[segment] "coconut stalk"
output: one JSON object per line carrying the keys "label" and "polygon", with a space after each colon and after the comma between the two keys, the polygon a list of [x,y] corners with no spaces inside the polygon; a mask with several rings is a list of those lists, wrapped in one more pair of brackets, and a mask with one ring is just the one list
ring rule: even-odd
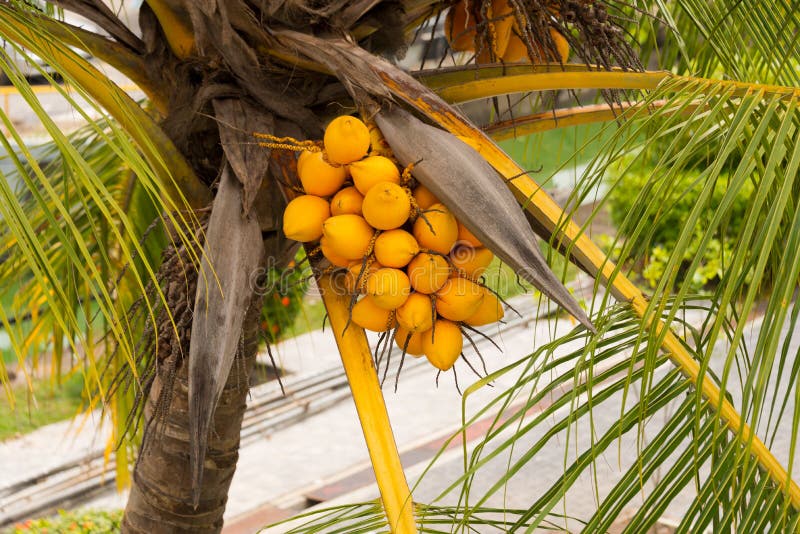
{"label": "coconut stalk", "polygon": [[329,318],[349,384],[367,446],[386,515],[391,532],[399,534],[416,533],[417,529],[413,514],[413,503],[396,444],[368,342],[364,330],[352,322],[348,327],[350,297],[333,285],[330,274],[316,278]]}

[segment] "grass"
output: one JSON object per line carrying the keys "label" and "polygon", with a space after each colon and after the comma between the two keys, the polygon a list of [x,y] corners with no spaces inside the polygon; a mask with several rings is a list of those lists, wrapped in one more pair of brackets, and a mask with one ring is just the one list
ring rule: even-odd
{"label": "grass", "polygon": [[590,124],[547,131],[519,138],[499,142],[500,147],[505,151],[524,169],[534,171],[533,178],[539,181],[545,180],[563,167],[567,169],[575,167],[587,162],[598,153],[603,145],[613,134],[615,126],[613,124],[609,127],[599,124]]}
{"label": "grass", "polygon": [[76,414],[81,405],[84,385],[83,374],[76,373],[59,385],[49,380],[35,380],[33,386],[35,394],[31,394],[26,384],[16,385],[12,389],[16,405],[12,407],[5,394],[0,394],[0,441],[30,432],[42,426],[70,418]]}

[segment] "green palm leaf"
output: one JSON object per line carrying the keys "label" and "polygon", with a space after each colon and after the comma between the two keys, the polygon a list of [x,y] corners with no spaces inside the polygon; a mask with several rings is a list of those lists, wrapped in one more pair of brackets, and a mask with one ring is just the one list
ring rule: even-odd
{"label": "green palm leaf", "polygon": [[[62,40],[49,29],[70,33],[50,13],[26,14],[22,4],[0,6],[0,31],[9,41],[8,49],[30,62],[74,113],[87,121],[87,126],[68,135],[46,110],[35,91],[6,52],[0,53],[0,69],[14,86],[27,113],[39,120],[50,142],[41,146],[31,146],[6,114],[0,111],[0,120],[8,134],[1,139],[5,155],[0,171],[0,216],[5,224],[0,236],[2,287],[0,291],[0,324],[8,335],[12,349],[20,360],[20,370],[39,366],[39,354],[53,350],[53,380],[60,381],[62,372],[81,370],[86,378],[88,409],[104,404],[116,427],[112,440],[137,439],[124,434],[135,387],[119,395],[110,395],[110,378],[126,369],[136,369],[136,349],[146,317],[152,317],[165,301],[155,277],[165,243],[164,227],[172,228],[169,239],[190,243],[197,242],[193,232],[185,231],[197,224],[186,199],[196,202],[209,193],[147,112],[67,45],[81,38]],[[118,483],[124,485],[128,479],[127,447],[118,451]],[[30,59],[29,51],[35,53],[64,80],[64,85]],[[135,302],[143,314],[132,318],[128,311]],[[68,347],[73,361],[64,363],[64,346]],[[0,382],[7,384],[6,368],[0,369]]]}

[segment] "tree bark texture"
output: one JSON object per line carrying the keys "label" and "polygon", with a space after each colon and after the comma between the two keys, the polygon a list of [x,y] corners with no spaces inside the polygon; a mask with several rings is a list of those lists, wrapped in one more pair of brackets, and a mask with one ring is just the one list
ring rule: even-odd
{"label": "tree bark texture", "polygon": [[244,321],[242,336],[234,363],[215,412],[204,462],[204,480],[198,508],[192,506],[192,490],[189,447],[188,361],[183,358],[175,371],[173,390],[162,421],[153,422],[152,417],[158,418],[158,405],[162,390],[170,381],[168,366],[161,370],[152,387],[145,410],[146,429],[145,448],[134,469],[134,480],[122,525],[122,532],[147,534],[174,533],[216,533],[221,531],[228,490],[233,476],[238,458],[241,425],[245,411],[250,375],[257,352],[261,298],[256,296],[251,303]]}

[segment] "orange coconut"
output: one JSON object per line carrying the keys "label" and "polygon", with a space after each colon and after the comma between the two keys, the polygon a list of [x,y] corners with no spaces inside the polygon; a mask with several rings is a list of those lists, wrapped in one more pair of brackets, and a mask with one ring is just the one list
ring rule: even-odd
{"label": "orange coconut", "polygon": [[368,128],[360,119],[350,116],[340,116],[331,121],[324,133],[323,142],[328,159],[331,163],[343,165],[358,161],[366,156],[370,145],[370,134]]}
{"label": "orange coconut", "polygon": [[422,342],[423,332],[412,333],[405,329],[401,326],[397,326],[394,336],[395,342],[400,349],[405,349],[406,354],[409,354],[415,357],[423,356],[424,352]]}
{"label": "orange coconut", "polygon": [[493,253],[488,249],[483,247],[477,248],[473,248],[466,246],[457,246],[451,252],[449,256],[454,267],[455,267],[471,278],[476,278],[482,275],[491,263],[494,257]]}
{"label": "orange coconut", "polygon": [[433,310],[430,296],[422,293],[412,292],[405,302],[397,310],[397,320],[400,325],[409,331],[414,333],[424,331],[430,329],[433,323]]}
{"label": "orange coconut", "polygon": [[392,312],[377,305],[371,297],[365,296],[358,301],[353,307],[352,312],[352,319],[355,324],[365,329],[377,332],[384,332],[394,327],[395,322],[391,316]]}
{"label": "orange coconut", "polygon": [[404,188],[392,182],[380,182],[371,188],[364,197],[362,208],[363,215],[367,222],[375,228],[381,230],[391,230],[399,227],[407,221],[410,214],[411,206],[409,197]]}
{"label": "orange coconut", "polygon": [[337,254],[329,245],[326,238],[323,236],[320,240],[320,247],[323,254],[330,262],[332,264],[339,267],[348,267],[352,261]]}
{"label": "orange coconut", "polygon": [[467,245],[475,248],[483,246],[476,236],[460,222],[458,222],[458,243],[462,245]]}
{"label": "orange coconut", "polygon": [[413,234],[420,246],[443,254],[448,254],[458,238],[458,225],[455,216],[441,203],[430,206],[423,214],[418,217],[413,226]]}
{"label": "orange coconut", "polygon": [[341,189],[335,194],[331,200],[331,215],[351,214],[362,215],[362,209],[363,195],[353,186]]}
{"label": "orange coconut", "polygon": [[492,292],[485,288],[482,288],[485,293],[480,305],[472,315],[462,322],[472,326],[481,326],[493,323],[501,320],[504,316],[504,312],[503,307],[498,297]]}
{"label": "orange coconut", "polygon": [[312,195],[300,195],[288,203],[283,214],[283,232],[290,239],[301,242],[310,242],[319,239],[323,233],[323,224],[330,216],[330,208],[328,203],[325,199]]}
{"label": "orange coconut", "polygon": [[332,195],[341,188],[345,181],[347,176],[347,171],[345,167],[335,167],[330,165],[324,161],[322,152],[314,152],[304,157],[301,166],[298,166],[298,174],[303,188],[306,193],[324,197]]}
{"label": "orange coconut", "polygon": [[372,155],[349,165],[349,170],[355,186],[362,195],[366,195],[371,188],[378,183],[383,182],[390,182],[399,184],[401,180],[400,172],[394,162],[386,157],[378,155]]}
{"label": "orange coconut", "polygon": [[366,291],[373,299],[376,305],[382,308],[392,310],[396,309],[406,301],[411,291],[409,279],[405,272],[398,269],[390,268],[380,268],[368,277],[366,285]]}
{"label": "orange coconut", "polygon": [[460,355],[463,349],[463,340],[460,328],[457,324],[447,320],[439,319],[435,323],[433,328],[422,334],[422,344],[425,355],[431,364],[443,371],[449,370],[453,365]]}
{"label": "orange coconut", "polygon": [[369,248],[374,233],[374,229],[369,225],[363,217],[352,214],[346,214],[329,217],[322,225],[323,233],[331,250],[341,257],[351,260],[361,259],[365,256]]}
{"label": "orange coconut", "polygon": [[347,271],[344,276],[344,285],[348,292],[352,293],[361,292],[366,286],[366,282],[370,275],[382,267],[380,263],[374,261],[370,263],[368,269],[367,267],[362,274],[363,265],[362,261],[357,261],[349,264]]}
{"label": "orange coconut", "polygon": [[303,150],[298,156],[297,165],[297,173],[299,174],[301,171],[301,169],[305,163],[313,154],[313,152],[307,150]]}
{"label": "orange coconut", "polygon": [[428,294],[434,293],[440,289],[446,282],[450,274],[450,267],[446,259],[438,255],[427,253],[419,253],[409,264],[407,270],[411,285],[417,292]]}
{"label": "orange coconut", "polygon": [[457,278],[450,278],[436,294],[436,309],[438,314],[447,319],[454,321],[462,321],[473,315],[478,309],[484,297],[485,292],[484,288],[465,278],[455,277]]}
{"label": "orange coconut", "polygon": [[389,267],[400,268],[404,267],[416,256],[419,251],[419,246],[414,237],[407,231],[400,229],[393,229],[381,233],[376,240],[374,248],[374,253],[377,260],[383,265]]}
{"label": "orange coconut", "polygon": [[424,210],[435,204],[439,204],[440,202],[430,191],[428,188],[421,184],[419,184],[413,191],[412,195],[417,203],[418,207]]}

